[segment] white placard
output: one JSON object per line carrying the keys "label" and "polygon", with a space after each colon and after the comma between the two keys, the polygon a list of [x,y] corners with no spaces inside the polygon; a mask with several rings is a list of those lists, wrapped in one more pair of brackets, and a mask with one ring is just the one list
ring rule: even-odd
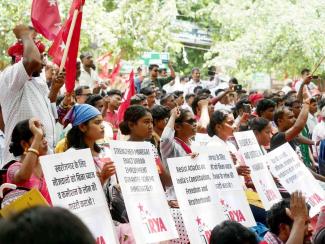
{"label": "white placard", "polygon": [[85,149],[81,150],[70,150],[63,153],[48,155],[40,157],[40,161],[51,199],[53,206],[57,206],[69,209],[69,210],[75,214],[83,221],[93,234],[96,240],[110,244],[118,243],[116,236],[115,229],[108,207],[102,186],[96,174],[96,169],[90,149]]}
{"label": "white placard", "polygon": [[253,131],[245,131],[243,132],[238,132],[234,133],[235,138],[239,147],[239,150],[243,157],[245,162],[250,168],[251,172],[250,176],[253,182],[257,192],[264,206],[265,210],[269,210],[275,203],[280,202],[282,198],[280,193],[278,189],[268,168],[266,161],[255,136]]}
{"label": "white placard", "polygon": [[224,213],[229,220],[232,220],[242,224],[247,227],[257,226],[245,194],[245,193],[241,184],[240,179],[236,170],[233,162],[229,152],[227,151],[226,147],[220,144],[220,145],[201,147],[199,151],[201,154],[205,154],[208,159],[210,166],[210,170],[212,174],[212,179],[216,187],[221,205],[222,205]]}
{"label": "white placard", "polygon": [[209,243],[212,229],[226,219],[218,199],[218,194],[215,187],[210,170],[209,171],[210,166],[206,156],[199,155],[196,159],[192,159],[189,156],[185,157],[171,158],[167,159],[168,164],[176,194],[189,239],[191,243],[204,244]]}
{"label": "white placard", "polygon": [[281,146],[268,153],[267,156],[272,174],[278,178],[283,186],[289,193],[293,193],[295,191],[302,191],[306,198],[306,202],[311,206],[310,213],[311,218],[319,213],[321,208],[325,203],[324,199],[325,193],[321,186],[308,169],[299,158],[299,157],[296,153],[292,148],[289,143],[286,143]]}
{"label": "white placard", "polygon": [[121,188],[130,222],[135,239],[138,244],[147,243],[151,243],[179,238],[175,227],[175,223],[171,215],[169,208],[160,180],[151,144],[147,142],[113,141],[109,141],[112,157],[115,164],[118,178]]}

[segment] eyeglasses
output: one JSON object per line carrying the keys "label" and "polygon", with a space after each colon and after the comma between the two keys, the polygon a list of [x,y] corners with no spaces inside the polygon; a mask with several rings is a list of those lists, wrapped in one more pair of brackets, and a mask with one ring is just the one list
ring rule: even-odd
{"label": "eyeglasses", "polygon": [[188,124],[193,125],[197,123],[197,120],[193,118],[183,121],[183,123],[187,123]]}

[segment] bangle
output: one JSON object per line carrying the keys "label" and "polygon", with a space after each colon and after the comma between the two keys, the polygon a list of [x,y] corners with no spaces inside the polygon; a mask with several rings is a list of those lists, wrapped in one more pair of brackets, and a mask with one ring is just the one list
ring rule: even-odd
{"label": "bangle", "polygon": [[39,155],[39,151],[33,148],[28,148],[27,151],[28,152],[34,153],[38,158]]}

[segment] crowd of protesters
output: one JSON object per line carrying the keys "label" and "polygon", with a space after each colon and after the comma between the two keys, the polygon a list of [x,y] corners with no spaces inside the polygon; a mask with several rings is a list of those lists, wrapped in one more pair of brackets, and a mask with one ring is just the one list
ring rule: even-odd
{"label": "crowd of protesters", "polygon": [[[88,53],[81,54],[77,67],[76,89],[73,93],[64,93],[65,72],[59,73],[57,67],[49,62],[45,63],[45,47],[35,40],[35,32],[30,28],[19,24],[13,31],[22,47],[18,52],[10,52],[12,64],[0,73],[0,91],[1,119],[0,128],[1,166],[5,174],[5,181],[28,189],[37,188],[51,205],[51,201],[39,161],[39,156],[73,150],[89,148],[93,157],[98,176],[106,194],[113,219],[117,226],[127,225],[129,221],[123,200],[123,193],[114,178],[115,172],[114,162],[109,159],[105,161],[101,160],[102,146],[111,140],[148,141],[152,143],[156,158],[157,168],[180,238],[169,243],[189,243],[167,164],[168,158],[190,155],[195,158],[197,152],[192,151],[191,144],[197,133],[204,133],[214,138],[209,145],[223,144],[231,155],[238,174],[245,177],[244,189],[253,188],[249,179],[250,169],[242,160],[232,134],[237,131],[252,130],[264,154],[288,142],[297,153],[303,163],[318,181],[325,182],[325,98],[313,82],[314,78],[308,69],[302,70],[300,79],[284,86],[282,90],[250,91],[244,89],[236,78],[225,80],[216,73],[210,80],[202,80],[199,68],[193,68],[191,74],[180,78],[180,82],[176,82],[176,74],[170,62],[168,72],[155,64],[150,64],[148,77],[144,77],[140,67],[135,80],[136,94],[130,99],[130,105],[125,112],[123,120],[119,121],[117,112],[122,101],[125,90],[113,88],[98,76],[92,54]],[[283,200],[272,207],[269,211],[265,211],[257,193],[247,194],[247,199],[260,231],[249,229],[233,221],[225,221],[213,229],[210,241],[211,244],[262,243],[272,244],[325,243],[325,208],[321,211],[312,224],[308,214],[309,208],[301,191],[290,194],[276,181]],[[90,233],[82,223],[67,211],[60,209],[33,208],[23,212],[9,219],[0,221],[0,243],[20,243],[28,240],[32,243],[49,243],[46,234],[51,228],[53,238],[66,238],[67,243],[95,243]],[[122,235],[129,235],[127,240],[120,235],[120,243],[133,243],[132,231],[128,229]],[[11,202],[15,194],[9,194],[1,200],[1,208]],[[62,231],[64,224],[71,227],[62,235],[56,235],[54,231]],[[61,220],[62,228],[57,230],[57,220]],[[40,242],[34,241],[34,236],[38,236]],[[54,243],[64,243],[57,239]],[[114,191],[114,197],[110,196]]]}

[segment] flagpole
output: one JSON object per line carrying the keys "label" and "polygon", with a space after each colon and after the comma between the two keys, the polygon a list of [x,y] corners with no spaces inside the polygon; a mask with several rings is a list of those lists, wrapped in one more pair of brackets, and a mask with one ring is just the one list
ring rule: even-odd
{"label": "flagpole", "polygon": [[61,62],[61,64],[59,70],[60,74],[62,72],[65,65],[69,49],[73,33],[75,26],[79,11],[78,9],[75,9],[73,13],[73,16],[69,31],[66,44],[63,55]]}

